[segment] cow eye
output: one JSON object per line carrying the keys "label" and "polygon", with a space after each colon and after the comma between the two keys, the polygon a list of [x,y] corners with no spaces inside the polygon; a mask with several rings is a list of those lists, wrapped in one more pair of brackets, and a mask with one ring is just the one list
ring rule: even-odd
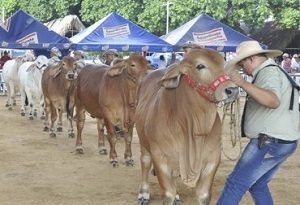
{"label": "cow eye", "polygon": [[195,67],[199,70],[200,70],[206,67],[202,64],[199,64]]}

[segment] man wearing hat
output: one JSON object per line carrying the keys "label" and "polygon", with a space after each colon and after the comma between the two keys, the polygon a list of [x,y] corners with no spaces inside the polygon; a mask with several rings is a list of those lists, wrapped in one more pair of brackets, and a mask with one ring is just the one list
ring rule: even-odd
{"label": "man wearing hat", "polygon": [[[297,140],[300,136],[299,125],[298,92],[294,92],[294,98],[290,97],[294,88],[283,70],[281,70],[272,58],[283,54],[278,50],[264,50],[257,41],[245,41],[239,45],[236,51],[236,55],[226,66],[229,71],[231,79],[235,84],[239,86],[247,93],[247,97],[241,124],[242,128],[242,135],[250,139],[234,169],[227,179],[224,189],[216,205],[238,205],[246,191],[249,191],[256,205],[273,205],[273,200],[268,185],[281,164],[294,152],[297,146]],[[237,71],[241,68],[248,75],[253,77],[252,83],[245,80]],[[294,102],[290,103],[291,99]]]}
{"label": "man wearing hat", "polygon": [[58,63],[60,60],[60,58],[62,55],[59,49],[55,47],[52,47],[50,51],[50,54],[49,65],[51,64]]}
{"label": "man wearing hat", "polygon": [[117,50],[113,49],[108,49],[108,50],[104,52],[102,56],[104,59],[104,63],[107,65],[111,66],[111,64],[115,58],[119,57],[119,53],[118,55]]}
{"label": "man wearing hat", "polygon": [[83,68],[85,65],[85,60],[84,62],[85,55],[82,51],[78,50],[76,50],[73,52],[73,56],[76,62],[76,65],[79,70]]}
{"label": "man wearing hat", "polygon": [[189,50],[196,48],[201,49],[201,46],[197,44],[196,43],[191,41],[187,41],[186,43],[181,46],[182,49],[184,53],[183,56],[184,57],[191,51]]}

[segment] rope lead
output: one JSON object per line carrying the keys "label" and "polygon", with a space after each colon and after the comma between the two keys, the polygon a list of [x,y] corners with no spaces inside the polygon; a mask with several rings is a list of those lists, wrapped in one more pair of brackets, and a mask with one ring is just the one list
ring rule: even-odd
{"label": "rope lead", "polygon": [[[236,157],[232,157],[224,151],[223,146],[223,142],[224,140],[222,139],[222,152],[227,159],[232,161],[236,161],[240,156],[242,151],[242,146],[240,128],[240,102],[239,98],[231,103],[225,104],[223,108],[222,127],[222,133],[224,133],[224,129],[225,121],[226,117],[229,116],[229,121],[230,129],[229,131],[232,148],[235,148],[238,144],[239,151],[238,155]],[[224,134],[223,136],[222,138],[224,138]]]}

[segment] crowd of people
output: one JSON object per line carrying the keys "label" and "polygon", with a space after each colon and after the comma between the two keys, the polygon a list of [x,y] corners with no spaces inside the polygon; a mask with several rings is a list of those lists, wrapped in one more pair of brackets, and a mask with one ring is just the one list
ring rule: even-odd
{"label": "crowd of people", "polygon": [[288,53],[284,53],[282,56],[281,67],[288,73],[296,73],[300,72],[300,54],[293,54],[292,57]]}
{"label": "crowd of people", "polygon": [[[292,54],[284,53],[283,55],[276,58],[277,61],[282,68],[288,73],[292,74],[296,73],[300,73],[300,54]],[[121,54],[115,49],[108,49],[101,54],[98,59],[102,63],[110,66],[114,59],[122,59]],[[159,55],[159,62],[157,68],[153,69],[163,69],[169,66],[170,64],[180,62],[176,59],[176,55],[173,51],[170,61],[166,59],[165,55]],[[61,51],[58,48],[54,47],[50,49],[50,55],[49,64],[55,63],[60,61],[62,57]],[[81,66],[85,65],[85,61],[86,55],[83,51],[77,50],[69,52],[69,55],[73,56],[78,62],[82,64]],[[183,51],[183,58],[188,53],[190,49],[195,48],[202,48],[197,44],[193,42],[189,41],[181,46],[181,51]],[[8,51],[2,51],[0,58],[0,71],[6,61],[11,60],[11,56],[10,56]]]}

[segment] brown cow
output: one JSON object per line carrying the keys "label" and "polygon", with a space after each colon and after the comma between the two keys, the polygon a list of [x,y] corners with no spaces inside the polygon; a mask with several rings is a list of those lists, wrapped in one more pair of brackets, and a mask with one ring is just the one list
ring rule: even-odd
{"label": "brown cow", "polygon": [[113,166],[117,166],[118,164],[115,146],[117,140],[115,127],[117,127],[124,131],[125,149],[124,157],[127,165],[133,165],[131,146],[133,126],[133,120],[136,102],[136,95],[138,86],[141,78],[146,74],[148,67],[146,59],[140,55],[134,54],[129,57],[129,58],[118,63],[111,67],[100,65],[88,65],[83,68],[79,74],[77,81],[77,85],[75,97],[77,132],[76,149],[77,153],[83,153],[82,140],[81,136],[85,118],[85,111],[86,111],[98,119],[98,144],[100,154],[106,152],[104,145],[103,125],[105,125],[108,135],[108,139],[110,146],[110,160]]}
{"label": "brown cow", "polygon": [[180,64],[173,65],[165,70],[157,70],[148,75],[144,79],[141,83],[138,95],[138,104],[136,110],[136,127],[140,141],[141,147],[141,157],[142,181],[140,187],[138,198],[140,205],[149,204],[149,189],[148,176],[152,163],[161,188],[164,205],[169,205],[180,204],[180,201],[173,178],[172,173],[178,171],[184,184],[190,187],[196,187],[196,192],[198,203],[202,205],[208,205],[210,200],[210,191],[214,176],[220,161],[221,147],[221,124],[217,109],[216,103],[233,101],[238,95],[238,89],[224,72],[224,59],[218,52],[208,49],[193,49]]}
{"label": "brown cow", "polygon": [[[76,61],[71,57],[65,57],[57,64],[49,65],[43,74],[42,79],[42,89],[44,97],[45,107],[45,112],[44,131],[49,131],[51,137],[56,137],[56,133],[54,131],[54,124],[57,118],[57,111],[58,113],[57,131],[62,133],[62,115],[66,108],[66,96],[74,90],[75,81],[78,75],[76,68]],[[68,134],[70,138],[75,136],[71,119],[68,119],[69,123],[69,127]],[[74,99],[73,101],[73,106],[71,103],[69,107],[74,107]],[[50,126],[49,125],[49,115],[51,115]],[[74,94],[72,94],[70,99],[74,98]]]}

